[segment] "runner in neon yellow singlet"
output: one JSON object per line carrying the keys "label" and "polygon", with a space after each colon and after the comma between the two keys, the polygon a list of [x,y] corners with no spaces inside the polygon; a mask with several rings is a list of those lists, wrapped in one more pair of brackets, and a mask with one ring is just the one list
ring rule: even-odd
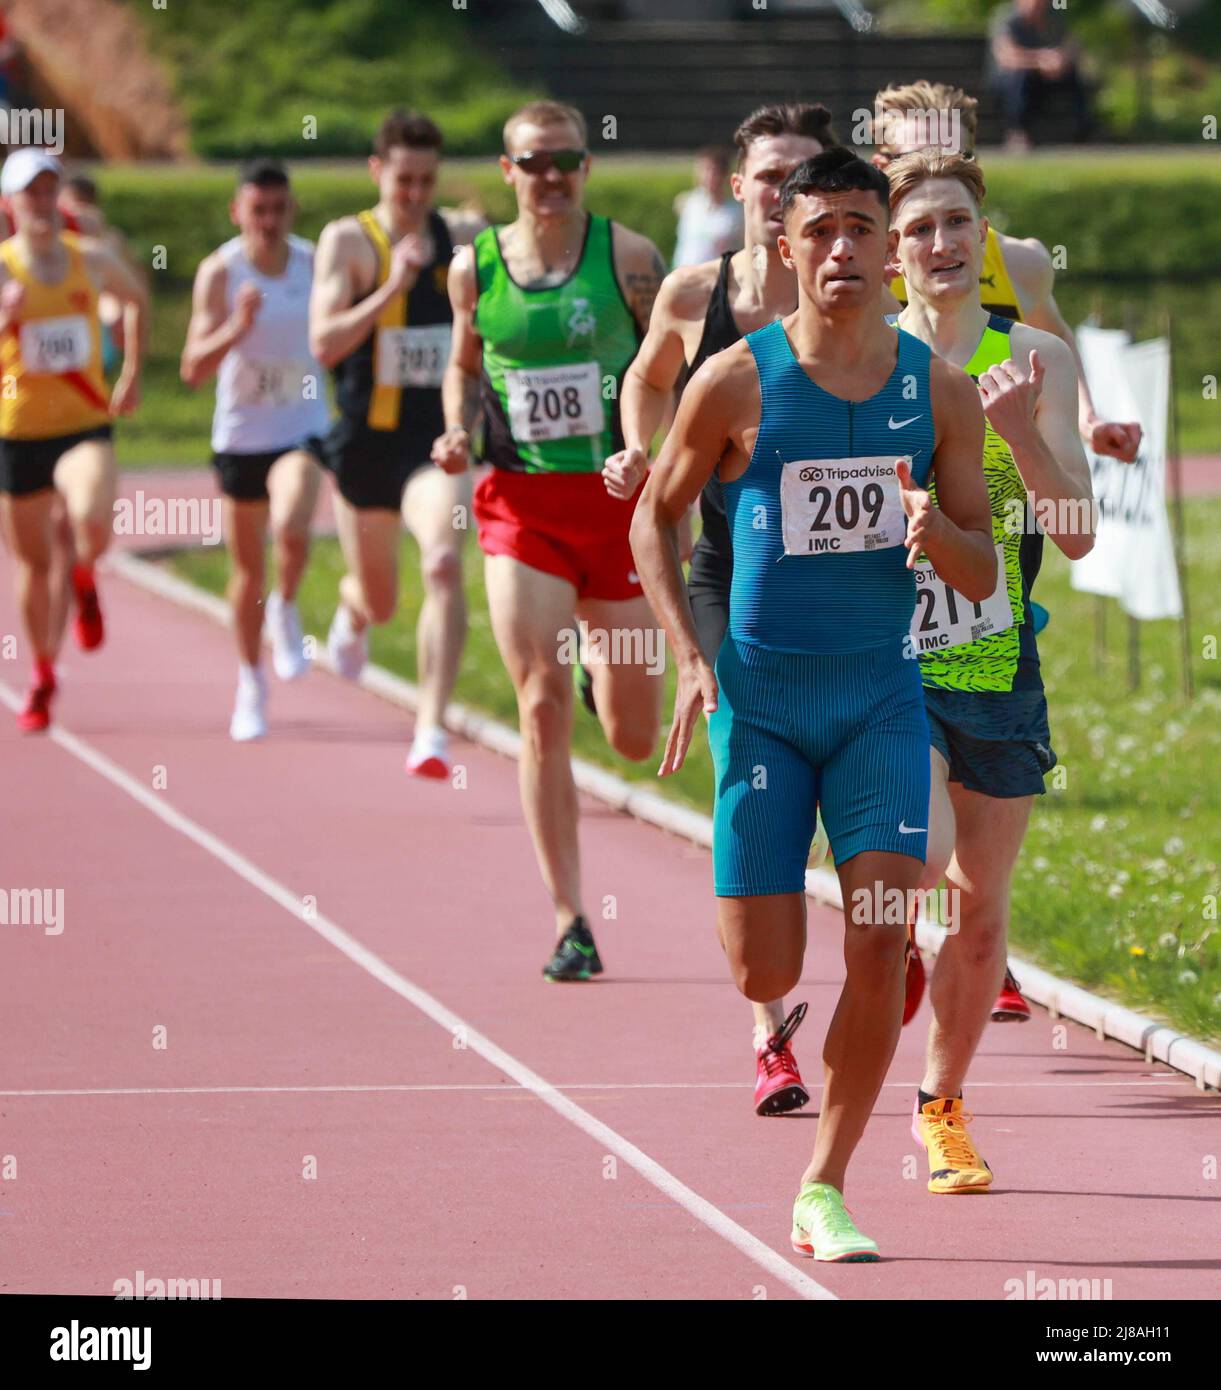
{"label": "runner in neon yellow singlet", "polygon": [[992,596],[971,605],[927,569],[921,574],[911,636],[913,654],[919,653],[932,744],[929,846],[921,888],[934,888],[943,874],[958,897],[957,919],[941,950],[930,990],[933,1011],[924,1078],[918,1093],[913,1134],[929,1153],[930,1192],[954,1194],[987,1191],[993,1176],[968,1136],[961,1088],[1004,974],[1009,885],[1035,795],[1043,791],[1043,776],[1054,763],[1028,595],[1041,557],[1043,532],[1027,519],[1027,499],[1035,503],[1053,541],[1069,559],[1082,557],[1094,544],[1090,476],[1077,430],[1075,366],[1067,348],[1049,333],[991,315],[980,303],[979,271],[987,233],[982,172],[974,161],[928,148],[890,165],[891,257],[904,271],[910,299],[897,324],[977,379],[987,422],[983,464],[1002,567]]}

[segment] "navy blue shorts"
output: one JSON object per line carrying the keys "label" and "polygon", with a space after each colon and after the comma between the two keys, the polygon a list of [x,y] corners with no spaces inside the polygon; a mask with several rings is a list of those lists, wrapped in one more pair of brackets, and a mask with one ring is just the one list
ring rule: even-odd
{"label": "navy blue shorts", "polygon": [[1044,777],[1058,762],[1050,743],[1046,697],[1043,689],[971,692],[924,687],[931,742],[947,761],[950,781],[961,783],[968,790],[1000,799],[1014,798],[1045,793]]}
{"label": "navy blue shorts", "polygon": [[728,637],[720,647],[715,667],[719,688],[718,708],[709,718],[709,735],[717,780],[714,819],[714,875],[716,896],[751,896],[802,891],[819,806],[837,865],[867,850],[899,853],[925,861],[930,790],[929,735],[918,662],[903,656],[902,644],[841,655],[809,655],[777,652]]}

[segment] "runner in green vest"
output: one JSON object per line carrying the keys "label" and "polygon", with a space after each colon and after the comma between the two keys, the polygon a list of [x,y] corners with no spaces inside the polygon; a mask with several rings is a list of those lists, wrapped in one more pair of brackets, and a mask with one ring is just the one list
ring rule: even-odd
{"label": "runner in green vest", "polygon": [[645,331],[665,267],[651,241],[583,208],[583,191],[590,164],[584,119],[574,108],[541,100],[519,110],[506,122],[501,168],[517,199],[517,220],[485,231],[455,256],[449,278],[454,340],[442,390],[446,429],[433,446],[433,460],[448,473],[462,473],[471,463],[471,433],[482,414],[480,460],[493,465],[476,487],[474,502],[494,634],[516,692],[523,743],[520,779],[523,805],[545,883],[554,903],[558,945],[543,974],[553,980],[587,979],[603,970],[581,900],[576,792],[569,752],[573,706],[572,666],[580,659],[591,669],[597,713],[610,745],[637,762],[651,755],[659,728],[665,647],[634,570],[628,532],[645,464],[604,464],[623,447],[618,405],[620,383]]}
{"label": "runner in green vest", "polygon": [[929,837],[922,889],[935,888],[943,874],[958,904],[931,981],[932,1018],[924,1073],[915,1108],[913,1135],[929,1152],[930,1192],[955,1194],[988,1190],[993,1176],[968,1135],[961,1088],[1005,974],[1009,887],[1035,796],[1044,792],[1043,777],[1054,765],[1030,601],[1046,533],[1069,559],[1080,558],[1092,548],[1095,522],[1090,475],[1078,431],[1076,367],[1068,348],[1049,332],[991,314],[981,305],[979,275],[987,235],[982,172],[972,158],[929,149],[906,155],[889,166],[892,262],[901,265],[909,297],[897,324],[977,379],[987,422],[983,457],[999,571],[993,595],[974,605],[955,592],[926,564],[917,567],[917,602],[910,635],[912,654],[919,657],[932,743]]}

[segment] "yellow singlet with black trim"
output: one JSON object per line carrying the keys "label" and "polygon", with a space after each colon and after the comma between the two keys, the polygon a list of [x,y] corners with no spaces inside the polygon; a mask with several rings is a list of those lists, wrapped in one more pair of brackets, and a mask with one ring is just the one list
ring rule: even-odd
{"label": "yellow singlet with black trim", "polygon": [[45,439],[85,432],[109,422],[108,398],[103,372],[98,293],[87,273],[77,236],[64,232],[59,238],[68,256],[68,271],[60,282],[51,286],[33,277],[21,243],[15,236],[0,244],[0,257],[9,275],[23,286],[24,296],[18,319],[0,337],[0,374],[5,384],[0,396],[0,437],[7,439]]}
{"label": "yellow singlet with black trim", "polygon": [[[989,226],[984,249],[984,258],[979,280],[982,307],[992,314],[1018,322],[1023,321],[1019,297],[1006,267],[998,233]],[[900,304],[906,305],[908,301],[904,279],[900,276],[891,281],[889,288]]]}

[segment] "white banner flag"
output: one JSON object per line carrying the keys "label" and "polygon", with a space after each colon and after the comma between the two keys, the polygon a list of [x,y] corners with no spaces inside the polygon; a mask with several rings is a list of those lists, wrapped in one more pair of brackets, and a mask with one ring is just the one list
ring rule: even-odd
{"label": "white banner flag", "polygon": [[1073,588],[1117,598],[1126,612],[1140,621],[1183,616],[1175,556],[1165,499],[1165,477],[1170,378],[1169,343],[1163,338],[1133,345],[1126,333],[1082,326],[1076,336],[1097,414],[1103,419],[1140,422],[1144,434],[1136,461],[1129,465],[1086,449],[1099,516],[1095,544],[1089,555],[1071,564]]}

